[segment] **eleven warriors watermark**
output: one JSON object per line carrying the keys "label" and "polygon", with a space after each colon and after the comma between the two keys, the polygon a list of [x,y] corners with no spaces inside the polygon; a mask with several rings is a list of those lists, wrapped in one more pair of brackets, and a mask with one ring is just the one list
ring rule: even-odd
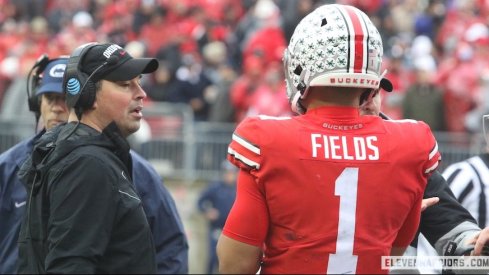
{"label": "eleven warriors watermark", "polygon": [[416,257],[418,256],[382,256],[382,269],[387,270],[409,270],[421,268],[439,268],[451,270],[489,270],[489,256],[434,256]]}

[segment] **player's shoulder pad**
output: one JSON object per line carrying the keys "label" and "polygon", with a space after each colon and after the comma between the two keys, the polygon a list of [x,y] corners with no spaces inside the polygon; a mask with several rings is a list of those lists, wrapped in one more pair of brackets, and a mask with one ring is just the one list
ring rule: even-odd
{"label": "player's shoulder pad", "polygon": [[277,117],[262,115],[259,116],[247,117],[238,125],[232,136],[232,140],[228,148],[228,159],[235,165],[242,169],[249,170],[259,170],[261,165],[262,157],[262,152],[261,147],[265,139],[276,132],[286,130],[286,127],[280,127],[283,122],[291,119],[291,117]]}

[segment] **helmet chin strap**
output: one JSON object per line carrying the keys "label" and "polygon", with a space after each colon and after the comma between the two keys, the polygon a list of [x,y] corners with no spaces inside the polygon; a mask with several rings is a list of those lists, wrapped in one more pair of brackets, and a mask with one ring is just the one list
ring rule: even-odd
{"label": "helmet chin strap", "polygon": [[[305,98],[308,94],[308,90],[306,85],[304,81],[301,81],[299,85],[297,87],[298,92],[295,93],[293,99],[292,97],[291,105],[292,111],[298,114],[304,114],[307,110],[300,102],[300,100]],[[309,73],[308,74],[306,71],[305,78],[309,78]]]}
{"label": "helmet chin strap", "polygon": [[303,107],[300,103],[299,101],[302,97],[301,93],[300,92],[296,92],[298,93],[295,93],[291,102],[291,107],[292,111],[298,114],[304,114],[306,110]]}

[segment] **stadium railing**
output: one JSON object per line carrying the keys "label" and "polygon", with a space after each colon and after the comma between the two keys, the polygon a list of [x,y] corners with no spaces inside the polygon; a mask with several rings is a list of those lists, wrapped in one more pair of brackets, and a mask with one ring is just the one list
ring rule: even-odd
{"label": "stadium railing", "polygon": [[[232,134],[237,124],[232,123],[195,122],[191,108],[187,104],[153,103],[146,105],[143,111],[146,125],[130,138],[132,148],[152,163],[155,168],[165,179],[181,181],[190,184],[196,181],[209,181],[219,177],[221,164],[226,157],[228,144],[231,140]],[[465,159],[481,152],[483,143],[481,135],[465,133],[434,132],[438,142],[439,150],[442,154],[441,171],[449,164]],[[22,125],[16,122],[0,120],[0,153],[5,151],[21,140],[33,134],[33,125]]]}

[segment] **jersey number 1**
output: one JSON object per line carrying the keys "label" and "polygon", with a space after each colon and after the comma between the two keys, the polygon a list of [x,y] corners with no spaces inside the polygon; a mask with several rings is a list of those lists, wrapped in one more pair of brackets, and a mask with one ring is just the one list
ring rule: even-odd
{"label": "jersey number 1", "polygon": [[357,255],[353,255],[355,224],[356,205],[357,201],[358,175],[358,168],[345,168],[335,182],[335,195],[340,197],[339,217],[338,232],[336,246],[336,253],[329,255],[328,267],[327,274],[341,274],[348,273],[352,274],[356,273],[356,269],[358,257]]}

